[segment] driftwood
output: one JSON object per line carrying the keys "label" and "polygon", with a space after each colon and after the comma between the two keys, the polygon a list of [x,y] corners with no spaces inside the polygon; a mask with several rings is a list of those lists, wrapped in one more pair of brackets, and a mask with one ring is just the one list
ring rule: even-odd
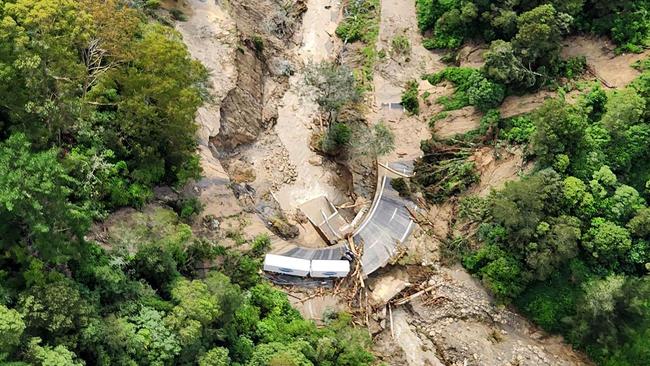
{"label": "driftwood", "polygon": [[357,203],[351,202],[345,203],[339,206],[337,206],[337,209],[342,209],[355,208],[355,207],[367,205],[369,203],[365,200],[361,200]]}
{"label": "driftwood", "polygon": [[402,298],[395,301],[392,303],[398,306],[403,305],[427,293],[439,287],[439,285],[434,285],[428,287],[413,294]]}
{"label": "driftwood", "polygon": [[592,64],[587,63],[587,72],[591,74],[593,76],[605,86],[610,89],[614,89],[615,87],[610,84],[602,77],[598,74],[595,68]]}
{"label": "driftwood", "polygon": [[389,302],[388,307],[389,317],[391,333],[391,337],[394,339],[395,338],[394,331],[393,322],[392,307],[390,303]]}
{"label": "driftwood", "polygon": [[378,162],[378,165],[399,176],[405,178],[411,178],[412,176],[413,175],[408,175],[395,170],[387,165],[380,162]]}

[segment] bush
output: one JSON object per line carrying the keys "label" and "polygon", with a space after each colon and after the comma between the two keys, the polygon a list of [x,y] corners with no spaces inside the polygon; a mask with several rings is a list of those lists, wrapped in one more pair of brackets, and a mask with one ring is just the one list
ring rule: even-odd
{"label": "bush", "polygon": [[493,82],[485,77],[481,71],[473,68],[459,67],[448,67],[438,73],[422,76],[434,86],[446,80],[454,84],[455,88],[454,94],[450,97],[444,96],[438,99],[438,103],[444,105],[445,110],[454,110],[462,108],[469,105],[473,105],[482,111],[486,111],[499,105],[504,100],[506,89],[502,84]]}
{"label": "bush", "polygon": [[352,132],[349,126],[343,123],[333,123],[329,128],[327,132],[321,141],[321,149],[326,153],[335,155],[339,153],[349,144],[352,134]]}
{"label": "bush", "polygon": [[400,196],[409,197],[411,194],[411,190],[408,182],[403,178],[398,178],[391,180],[391,184],[392,188],[396,190],[399,194]]}
{"label": "bush", "polygon": [[395,54],[402,55],[409,55],[411,52],[411,45],[409,39],[404,35],[398,35],[393,38],[391,43],[392,45],[392,49]]}
{"label": "bush", "polygon": [[448,115],[448,113],[443,111],[443,112],[436,113],[436,114],[432,116],[429,120],[429,126],[430,128],[434,128],[436,122],[445,119]]}
{"label": "bush", "polygon": [[585,56],[575,56],[577,57],[570,58],[562,62],[562,76],[567,77],[565,78],[571,79],[575,78],[583,74],[587,67],[587,62]]}
{"label": "bush", "polygon": [[402,105],[406,111],[414,115],[419,115],[419,107],[418,84],[416,80],[412,80],[407,83],[406,88],[402,95],[401,100]]}
{"label": "bush", "polygon": [[509,119],[506,123],[507,126],[501,133],[502,138],[512,143],[524,144],[529,142],[531,137],[535,132],[535,125],[531,119],[527,116],[520,116]]}
{"label": "bush", "polygon": [[379,26],[377,16],[379,9],[379,5],[378,0],[359,0],[350,2],[348,6],[345,10],[345,16],[343,20],[336,29],[336,35],[343,40],[349,42],[362,41],[365,43],[373,43],[377,36],[379,31]]}
{"label": "bush", "polygon": [[477,73],[473,73],[468,81],[470,85],[467,91],[468,101],[470,104],[475,106],[480,110],[484,112],[496,107],[500,105],[505,96],[505,87],[500,84],[494,83]]}
{"label": "bush", "polygon": [[172,16],[173,19],[179,21],[187,21],[187,17],[180,9],[174,8],[169,11]]}
{"label": "bush", "polygon": [[183,219],[187,220],[199,213],[200,213],[203,208],[202,204],[197,197],[193,197],[182,200],[180,204],[179,216]]}
{"label": "bush", "polygon": [[576,302],[581,291],[571,282],[574,277],[570,269],[564,269],[554,274],[547,282],[537,282],[526,290],[522,294],[516,301],[517,306],[536,323],[549,332],[562,332],[568,330],[570,326],[565,320],[575,314],[575,310]]}

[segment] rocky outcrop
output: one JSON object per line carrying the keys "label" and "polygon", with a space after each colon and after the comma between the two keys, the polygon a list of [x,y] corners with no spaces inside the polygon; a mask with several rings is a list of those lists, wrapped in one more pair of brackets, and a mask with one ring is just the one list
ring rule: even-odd
{"label": "rocky outcrop", "polygon": [[230,91],[222,103],[220,115],[221,119],[220,129],[216,141],[216,146],[228,149],[233,149],[239,145],[254,142],[264,127],[263,116],[264,82],[264,64],[258,56],[260,52],[251,40],[245,40],[243,45],[238,48],[235,61],[238,69],[238,75],[235,88]]}
{"label": "rocky outcrop", "polygon": [[249,34],[263,34],[277,38],[279,40],[287,40],[292,37],[296,30],[300,25],[300,21],[303,14],[307,9],[306,0],[299,0],[291,2],[283,0],[230,0],[230,11],[236,16],[238,28],[244,33]]}
{"label": "rocky outcrop", "polygon": [[218,136],[214,141],[217,147],[230,150],[242,145],[254,142],[262,131],[273,125],[278,117],[278,102],[286,89],[287,78],[293,71],[292,62],[283,57],[286,50],[287,42],[299,24],[300,18],[306,8],[303,0],[290,5],[281,0],[232,0],[230,10],[234,16],[239,31],[243,36],[234,58],[238,73],[236,85],[222,101],[220,115],[221,123]]}

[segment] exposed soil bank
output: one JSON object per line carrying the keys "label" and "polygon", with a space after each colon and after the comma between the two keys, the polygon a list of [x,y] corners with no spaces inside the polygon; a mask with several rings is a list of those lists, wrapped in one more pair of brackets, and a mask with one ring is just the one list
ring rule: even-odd
{"label": "exposed soil bank", "polygon": [[585,56],[589,68],[594,72],[596,77],[607,87],[614,88],[622,88],[628,84],[641,73],[630,66],[635,62],[643,59],[650,55],[650,49],[640,54],[628,54],[616,55],[614,51],[616,47],[607,37],[583,36],[573,36],[565,39],[563,43],[562,57],[566,58],[580,56]]}

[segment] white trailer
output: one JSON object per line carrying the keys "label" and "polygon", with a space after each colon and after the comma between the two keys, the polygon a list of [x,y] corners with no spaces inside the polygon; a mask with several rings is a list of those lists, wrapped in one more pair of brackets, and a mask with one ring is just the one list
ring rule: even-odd
{"label": "white trailer", "polygon": [[266,254],[264,262],[264,271],[304,277],[308,276],[310,272],[310,260],[284,256],[271,254]]}
{"label": "white trailer", "polygon": [[350,271],[350,262],[346,260],[312,260],[310,273],[311,277],[316,278],[335,278],[346,277]]}

